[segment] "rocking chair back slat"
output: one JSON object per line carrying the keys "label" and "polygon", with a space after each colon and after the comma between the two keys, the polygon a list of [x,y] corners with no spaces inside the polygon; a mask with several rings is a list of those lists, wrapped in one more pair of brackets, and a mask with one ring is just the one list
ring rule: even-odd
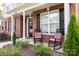
{"label": "rocking chair back slat", "polygon": [[61,41],[61,35],[62,37],[61,33],[55,33],[55,37],[54,35],[56,41]]}
{"label": "rocking chair back slat", "polygon": [[41,38],[41,33],[40,32],[36,32],[35,34],[35,38]]}

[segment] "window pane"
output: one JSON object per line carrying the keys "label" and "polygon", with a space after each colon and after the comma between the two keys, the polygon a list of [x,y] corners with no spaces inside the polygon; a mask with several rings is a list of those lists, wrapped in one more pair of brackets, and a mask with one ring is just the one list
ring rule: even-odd
{"label": "window pane", "polygon": [[57,17],[53,17],[55,18],[49,18],[51,24],[52,23],[59,23],[59,18]]}
{"label": "window pane", "polygon": [[41,24],[41,32],[47,33],[48,31],[48,24]]}
{"label": "window pane", "polygon": [[59,23],[51,23],[50,26],[50,31],[51,33],[56,32],[57,29],[59,29]]}
{"label": "window pane", "polygon": [[51,23],[59,23],[59,12],[54,13],[50,14],[49,13],[49,18]]}
{"label": "window pane", "polygon": [[44,13],[40,15],[40,22],[41,24],[45,24],[48,23],[48,14],[46,12],[44,15]]}
{"label": "window pane", "polygon": [[48,18],[46,19],[41,19],[40,22],[42,24],[47,24],[48,22]]}

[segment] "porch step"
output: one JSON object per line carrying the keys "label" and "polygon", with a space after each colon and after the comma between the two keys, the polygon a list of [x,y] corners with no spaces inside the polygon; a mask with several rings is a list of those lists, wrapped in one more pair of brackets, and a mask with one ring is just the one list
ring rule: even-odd
{"label": "porch step", "polygon": [[57,50],[53,50],[55,51],[63,54],[63,48],[61,48]]}

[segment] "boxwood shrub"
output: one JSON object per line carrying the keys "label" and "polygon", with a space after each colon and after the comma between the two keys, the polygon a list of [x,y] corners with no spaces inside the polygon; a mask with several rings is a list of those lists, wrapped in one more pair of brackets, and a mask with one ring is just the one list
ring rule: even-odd
{"label": "boxwood shrub", "polygon": [[35,45],[33,48],[34,52],[38,55],[43,56],[48,56],[52,55],[52,52],[51,48],[48,48],[43,45],[44,44],[38,44],[40,45]]}
{"label": "boxwood shrub", "polygon": [[15,56],[19,55],[19,54],[21,50],[21,48],[19,47],[14,46],[10,46],[8,47],[0,48],[0,54],[4,56]]}
{"label": "boxwood shrub", "polygon": [[16,42],[16,46],[18,46],[23,48],[28,46],[29,42],[27,41],[20,40]]}

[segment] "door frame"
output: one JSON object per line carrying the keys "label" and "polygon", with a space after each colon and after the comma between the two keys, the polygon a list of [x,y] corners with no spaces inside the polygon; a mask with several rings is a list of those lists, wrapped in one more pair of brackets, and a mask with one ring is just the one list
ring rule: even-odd
{"label": "door frame", "polygon": [[32,19],[32,17],[27,17],[26,21],[27,23],[26,28],[27,26],[26,32],[27,30],[27,35],[25,36],[29,37],[29,26],[28,28],[29,24],[29,19]]}
{"label": "door frame", "polygon": [[26,28],[27,26],[26,30],[27,28],[27,37],[29,37],[28,30],[28,22],[29,18],[27,16],[26,23],[27,21],[26,25],[27,23]]}

